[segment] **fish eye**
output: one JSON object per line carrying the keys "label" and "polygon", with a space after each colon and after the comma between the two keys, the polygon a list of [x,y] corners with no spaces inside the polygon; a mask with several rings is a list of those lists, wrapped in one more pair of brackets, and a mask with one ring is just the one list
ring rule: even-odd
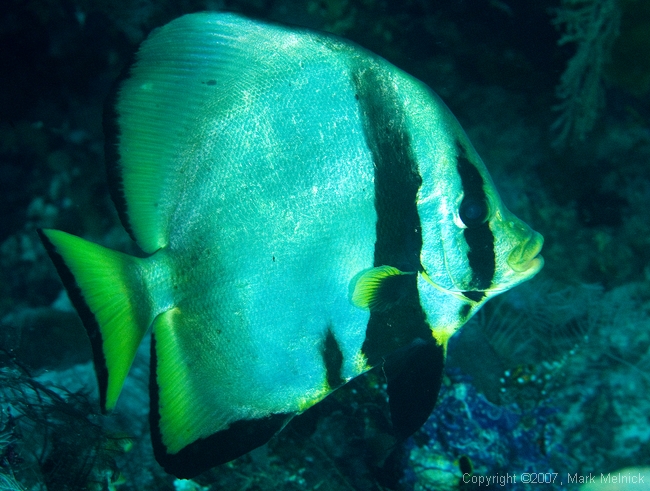
{"label": "fish eye", "polygon": [[485,200],[481,200],[474,198],[465,197],[461,203],[459,209],[459,216],[464,225],[469,228],[483,224],[488,219],[489,209],[487,202]]}

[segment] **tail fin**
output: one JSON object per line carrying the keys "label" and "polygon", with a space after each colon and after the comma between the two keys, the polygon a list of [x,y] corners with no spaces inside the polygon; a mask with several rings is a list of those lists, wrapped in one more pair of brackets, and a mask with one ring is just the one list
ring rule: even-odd
{"label": "tail fin", "polygon": [[91,342],[99,387],[101,410],[108,413],[114,408],[138,348],[151,322],[151,313],[141,277],[143,259],[138,258],[108,249],[67,233],[51,229],[39,231],[40,237],[61,278],[71,300],[83,322]]}

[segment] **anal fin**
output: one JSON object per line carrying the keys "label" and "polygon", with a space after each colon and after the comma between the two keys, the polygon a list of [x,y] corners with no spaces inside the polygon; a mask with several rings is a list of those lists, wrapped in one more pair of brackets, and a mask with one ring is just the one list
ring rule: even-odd
{"label": "anal fin", "polygon": [[264,444],[286,425],[295,414],[272,413],[264,417],[227,422],[223,420],[224,409],[230,409],[236,412],[237,408],[228,408],[228,400],[208,397],[204,384],[219,385],[219,379],[210,380],[210,367],[196,362],[199,355],[191,350],[205,348],[199,345],[196,349],[188,337],[197,336],[194,325],[188,324],[181,309],[173,308],[161,314],[154,319],[151,345],[150,396],[150,413],[151,435],[155,457],[168,473],[184,479],[191,478],[213,467],[232,460]]}
{"label": "anal fin", "polygon": [[385,363],[383,368],[387,378],[388,386],[389,405],[394,435],[398,441],[403,441],[417,431],[427,420],[435,405],[441,385],[444,366],[445,352],[444,347],[432,340],[428,341],[417,339],[413,343],[392,355]]}

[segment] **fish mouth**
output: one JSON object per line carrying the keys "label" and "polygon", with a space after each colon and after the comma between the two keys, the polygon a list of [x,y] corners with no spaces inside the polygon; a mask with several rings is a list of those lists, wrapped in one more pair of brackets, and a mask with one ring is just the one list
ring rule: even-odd
{"label": "fish mouth", "polygon": [[436,289],[443,293],[456,297],[465,301],[476,296],[477,300],[480,294],[491,297],[507,291],[515,285],[527,280],[531,278],[539,272],[544,265],[544,259],[540,254],[544,241],[542,235],[532,230],[529,237],[514,248],[508,256],[507,263],[515,275],[510,277],[510,281],[505,281],[501,288],[492,288],[485,290],[467,290],[456,287],[451,288],[440,285],[433,281],[424,268],[419,272],[424,280]]}
{"label": "fish mouth", "polygon": [[517,273],[525,273],[531,276],[540,271],[544,264],[544,259],[540,254],[544,240],[540,233],[534,232],[530,238],[519,245],[512,250],[508,257],[507,262],[510,268]]}
{"label": "fish mouth", "polygon": [[519,273],[528,273],[532,276],[541,270],[544,264],[544,259],[542,255],[538,255],[529,261],[525,263],[518,265],[522,269],[517,269],[511,266],[513,270]]}

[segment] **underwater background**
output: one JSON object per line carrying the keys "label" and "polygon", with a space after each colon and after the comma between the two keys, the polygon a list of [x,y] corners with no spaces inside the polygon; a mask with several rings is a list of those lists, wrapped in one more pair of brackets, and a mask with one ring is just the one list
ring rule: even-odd
{"label": "underwater background", "polygon": [[[534,485],[552,489],[650,489],[650,2],[646,0],[447,0],[229,0],[3,0],[0,10],[0,490],[406,490],[527,489]],[[455,114],[486,164],[507,207],[545,237],[545,267],[536,278],[491,301],[451,340],[448,365],[436,408],[425,426],[388,458],[380,451],[388,416],[381,369],[359,377],[299,417],[268,444],[235,461],[213,469],[193,481],[179,481],[164,473],[153,458],[148,432],[148,344],[144,342],[114,414],[101,417],[88,339],[36,234],[37,227],[58,228],[125,252],[138,253],[119,222],[108,192],[103,164],[102,114],[104,99],[146,33],[182,14],[202,10],[223,10],[333,32],[367,47],[433,87]],[[626,487],[582,486],[589,476],[617,476],[643,476],[646,483]]]}

